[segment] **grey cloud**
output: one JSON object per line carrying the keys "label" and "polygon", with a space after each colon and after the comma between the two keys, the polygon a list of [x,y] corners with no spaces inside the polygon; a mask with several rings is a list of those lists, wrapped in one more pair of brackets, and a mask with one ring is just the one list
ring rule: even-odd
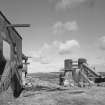
{"label": "grey cloud", "polygon": [[74,40],[69,40],[64,43],[61,43],[59,47],[59,53],[60,55],[64,55],[73,53],[75,48],[78,49],[76,48],[80,48],[80,45],[78,41]]}
{"label": "grey cloud", "polygon": [[87,5],[89,7],[93,7],[95,5],[96,1],[97,0],[58,0],[58,2],[56,4],[56,8],[59,9],[63,9],[72,8],[78,6],[82,5],[81,4],[86,6]]}
{"label": "grey cloud", "polygon": [[76,51],[74,49],[80,48],[80,45],[78,41],[76,40],[66,40],[65,42],[59,41],[54,41],[50,44],[45,43],[40,50],[41,51],[37,51],[37,52],[32,54],[33,56],[32,55],[33,59],[33,62],[37,62],[41,64],[51,64],[51,60],[53,59],[53,56],[58,55],[65,55],[70,54]]}
{"label": "grey cloud", "polygon": [[66,32],[66,31],[73,32],[78,30],[78,25],[76,21],[68,21],[64,23],[63,24],[60,20],[59,22],[56,22],[53,26],[53,33],[56,34],[62,34]]}

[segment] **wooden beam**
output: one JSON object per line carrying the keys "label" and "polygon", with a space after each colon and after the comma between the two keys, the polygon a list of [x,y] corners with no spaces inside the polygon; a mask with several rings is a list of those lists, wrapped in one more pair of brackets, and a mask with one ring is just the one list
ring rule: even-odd
{"label": "wooden beam", "polygon": [[9,24],[5,27],[30,27],[30,24]]}

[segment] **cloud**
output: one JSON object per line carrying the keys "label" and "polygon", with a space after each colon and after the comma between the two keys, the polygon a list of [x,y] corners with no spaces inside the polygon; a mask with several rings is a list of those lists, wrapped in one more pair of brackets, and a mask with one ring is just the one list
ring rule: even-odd
{"label": "cloud", "polygon": [[78,41],[74,40],[66,40],[65,42],[59,41],[53,41],[52,43],[48,44],[47,43],[43,44],[42,48],[41,48],[37,51],[31,53],[31,55],[33,59],[34,62],[38,62],[42,64],[50,64],[52,60],[53,58],[54,60],[54,56],[59,55],[64,55],[73,53],[75,50],[76,49],[80,47],[80,45]]}
{"label": "cloud", "polygon": [[64,28],[69,31],[77,31],[78,30],[78,26],[76,21],[71,21],[73,22],[67,22],[64,24]]}
{"label": "cloud", "polygon": [[64,31],[63,27],[64,29],[63,24],[62,22],[58,22],[54,24],[53,27],[53,33],[56,34],[60,34],[64,33]]}
{"label": "cloud", "polygon": [[60,8],[64,9],[67,8],[71,8],[73,5],[73,7],[78,4],[87,0],[59,0],[56,6],[56,8]]}
{"label": "cloud", "polygon": [[60,43],[59,48],[59,54],[63,55],[72,53],[73,52],[75,48],[79,48],[80,46],[78,42],[79,41],[73,40],[69,40],[64,43]]}
{"label": "cloud", "polygon": [[97,0],[57,0],[58,2],[56,4],[56,8],[59,9],[63,9],[75,7],[81,4],[84,4],[89,6],[90,7],[94,6],[94,5],[96,1]]}
{"label": "cloud", "polygon": [[66,31],[73,32],[78,30],[78,25],[76,21],[74,21],[63,23],[59,21],[60,22],[56,22],[53,26],[53,33],[56,34],[62,34],[66,32]]}
{"label": "cloud", "polygon": [[49,45],[45,43],[42,47],[41,49],[40,47],[40,50],[33,52],[31,52],[32,59],[34,62],[38,62],[42,64],[49,64],[50,62],[49,58],[47,56],[48,51],[50,47]]}
{"label": "cloud", "polygon": [[50,63],[49,59],[45,56],[43,54],[43,56],[39,54],[37,55],[34,53],[32,57],[32,61],[37,62],[39,62],[41,64],[49,64]]}
{"label": "cloud", "polygon": [[74,49],[80,48],[80,45],[78,41],[76,40],[67,40],[64,42],[58,41],[54,41],[53,44],[57,49],[58,50],[58,54],[62,55],[71,54],[76,50]]}
{"label": "cloud", "polygon": [[105,36],[102,36],[99,40],[99,47],[101,50],[105,50]]}
{"label": "cloud", "polygon": [[45,56],[46,57],[43,56],[42,58],[40,54],[40,56],[38,55],[37,57],[33,57],[33,61],[36,62],[38,62],[42,64],[50,64],[50,63],[49,59]]}
{"label": "cloud", "polygon": [[[74,40],[66,40],[65,42],[61,41],[54,41],[50,43],[44,43],[42,47],[40,47],[40,49],[36,51],[30,53],[32,54],[30,54],[32,57],[33,58],[29,60],[32,60],[28,62],[30,62],[29,68],[29,72],[50,72],[59,71],[59,68],[60,70],[63,66],[63,62],[64,64],[63,60],[65,59],[64,57],[66,54],[67,56],[70,55],[70,56],[74,55],[73,57],[77,57],[77,55],[75,55],[75,50],[74,52],[75,47],[76,49],[80,47],[80,45],[78,41]],[[77,54],[79,55],[78,52]],[[62,56],[63,54],[64,56]]]}

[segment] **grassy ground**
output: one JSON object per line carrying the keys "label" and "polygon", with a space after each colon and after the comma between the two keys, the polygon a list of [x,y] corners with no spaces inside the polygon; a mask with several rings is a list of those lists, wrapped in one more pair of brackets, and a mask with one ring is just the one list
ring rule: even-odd
{"label": "grassy ground", "polygon": [[[58,72],[57,74],[53,73],[46,74],[40,73],[37,74],[31,74],[31,78],[32,77],[34,78],[30,81],[33,83],[33,88],[23,91],[20,97],[16,99],[15,99],[8,97],[7,96],[7,100],[4,95],[3,99],[0,100],[0,105],[105,105],[105,87],[95,87],[95,86],[91,88],[76,88],[78,87],[72,88],[63,88],[59,89],[57,83],[58,85]],[[10,93],[11,95],[11,92]],[[4,101],[5,100],[7,101]]]}

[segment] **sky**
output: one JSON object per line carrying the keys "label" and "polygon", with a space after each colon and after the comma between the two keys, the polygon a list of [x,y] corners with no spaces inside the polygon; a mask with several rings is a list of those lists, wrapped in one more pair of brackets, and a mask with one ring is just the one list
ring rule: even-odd
{"label": "sky", "polygon": [[72,58],[72,59],[76,60],[80,57],[85,58],[87,59],[89,64],[93,66],[93,65],[96,66],[97,71],[104,71],[105,65],[105,0],[0,0],[0,9],[11,22],[11,23],[24,24],[31,24],[31,28],[16,28],[21,36],[23,37],[23,53],[27,55],[32,57],[29,61],[30,63],[28,72],[53,72],[58,71],[64,67],[64,59],[68,59]]}

